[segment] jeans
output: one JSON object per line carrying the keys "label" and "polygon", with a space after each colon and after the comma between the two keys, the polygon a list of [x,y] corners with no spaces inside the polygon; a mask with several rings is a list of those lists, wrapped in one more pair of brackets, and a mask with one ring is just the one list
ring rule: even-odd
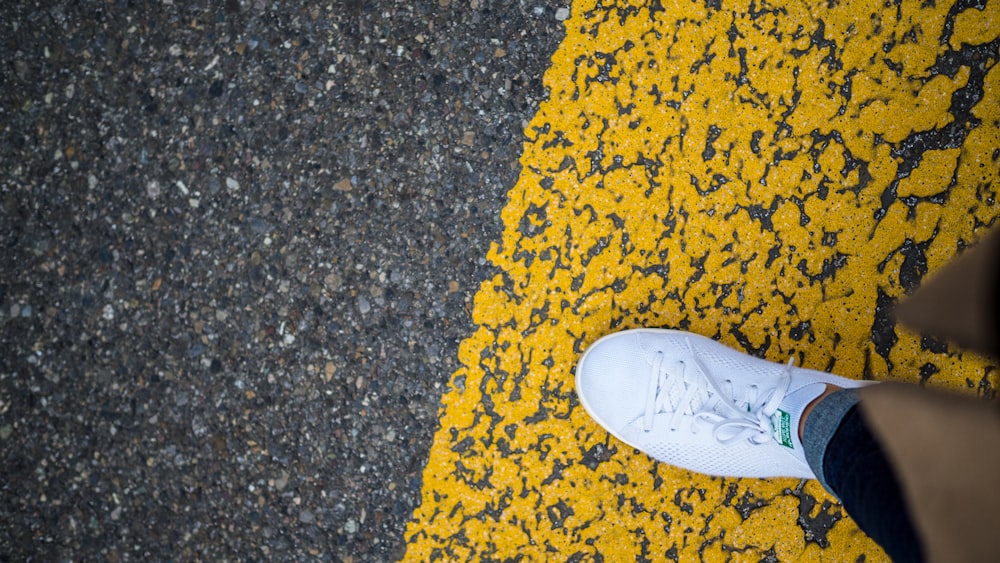
{"label": "jeans", "polygon": [[845,510],[863,531],[881,546],[895,562],[924,561],[922,546],[917,535],[897,478],[878,441],[874,438],[857,406],[858,396],[854,389],[846,389],[831,394],[815,406],[805,424],[803,431],[803,446],[807,460],[822,485],[840,500]]}

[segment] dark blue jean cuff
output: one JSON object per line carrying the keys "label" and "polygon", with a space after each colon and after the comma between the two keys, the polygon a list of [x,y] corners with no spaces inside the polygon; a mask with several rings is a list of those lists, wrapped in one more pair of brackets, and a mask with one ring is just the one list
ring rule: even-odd
{"label": "dark blue jean cuff", "polygon": [[806,421],[803,429],[802,442],[806,459],[817,478],[826,490],[833,492],[824,474],[823,467],[827,447],[840,426],[844,418],[857,404],[859,400],[857,389],[842,389],[831,394],[815,405]]}

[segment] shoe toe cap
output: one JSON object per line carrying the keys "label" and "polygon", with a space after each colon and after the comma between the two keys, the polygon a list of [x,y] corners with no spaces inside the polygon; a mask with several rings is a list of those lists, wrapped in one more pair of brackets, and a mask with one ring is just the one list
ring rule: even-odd
{"label": "shoe toe cap", "polygon": [[600,340],[587,350],[577,367],[577,392],[586,410],[600,423],[613,432],[618,432],[642,415],[651,367],[650,361],[642,352],[634,335],[622,334]]}

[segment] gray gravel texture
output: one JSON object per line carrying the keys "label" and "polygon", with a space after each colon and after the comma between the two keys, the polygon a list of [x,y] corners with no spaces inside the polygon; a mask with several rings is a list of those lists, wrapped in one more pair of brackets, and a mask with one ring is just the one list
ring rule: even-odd
{"label": "gray gravel texture", "polygon": [[403,555],[403,529],[420,497],[421,473],[436,424],[439,398],[456,366],[456,344],[471,331],[470,306],[478,282],[496,273],[483,257],[500,232],[499,211],[518,171],[522,129],[545,95],[540,79],[563,32],[556,6],[538,0],[409,2],[342,0],[327,3],[263,0],[88,0],[77,2],[5,2],[0,12],[0,372],[0,560],[299,559],[387,561]]}

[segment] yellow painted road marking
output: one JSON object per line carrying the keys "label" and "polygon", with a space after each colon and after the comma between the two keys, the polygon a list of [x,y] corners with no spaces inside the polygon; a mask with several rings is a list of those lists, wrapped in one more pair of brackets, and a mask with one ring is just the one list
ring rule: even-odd
{"label": "yellow painted road marking", "polygon": [[717,479],[689,473],[645,457],[610,437],[583,413],[573,390],[573,367],[584,347],[608,332],[639,326],[682,327],[779,362],[794,354],[799,364],[856,378],[897,379],[991,395],[998,379],[987,363],[894,327],[887,313],[892,303],[982,233],[997,217],[998,143],[998,0],[980,9],[947,1],[668,0],[614,3],[574,1],[566,37],[544,79],[552,94],[527,129],[521,176],[503,213],[504,235],[488,256],[503,272],[480,286],[472,313],[478,328],[459,348],[463,368],[453,375],[424,477],[423,499],[407,532],[407,560],[680,560],[885,560],[816,481]]}

